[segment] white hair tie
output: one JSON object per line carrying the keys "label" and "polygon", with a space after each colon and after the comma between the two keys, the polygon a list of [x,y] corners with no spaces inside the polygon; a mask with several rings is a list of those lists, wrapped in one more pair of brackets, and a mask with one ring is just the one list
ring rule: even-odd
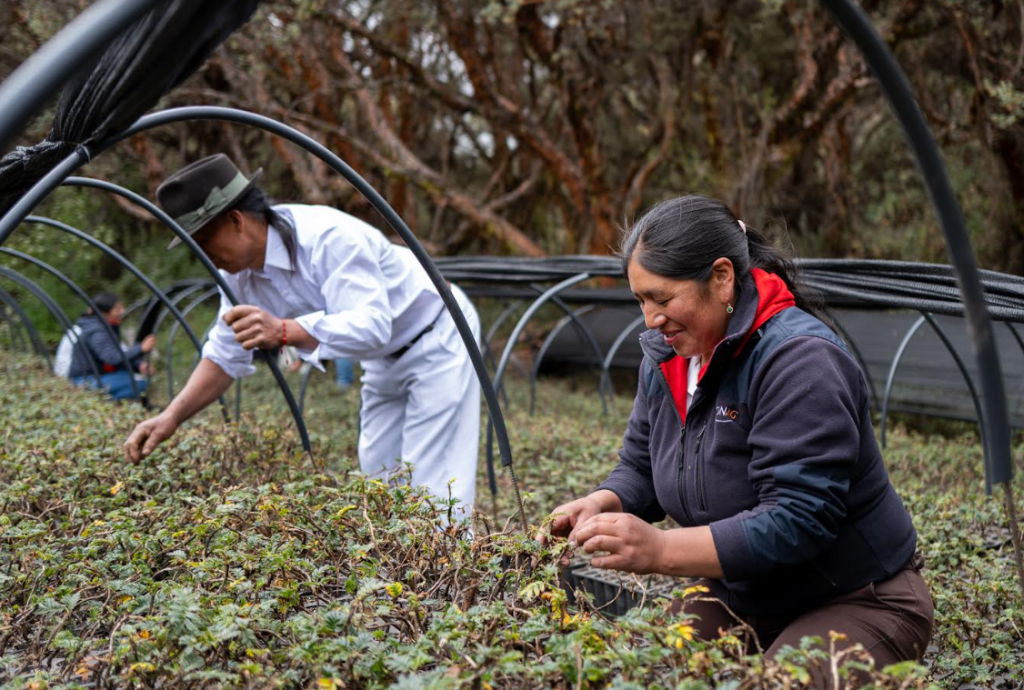
{"label": "white hair tie", "polygon": [[738,220],[738,223],[743,233],[743,234],[747,234],[747,228],[746,226],[742,220]]}

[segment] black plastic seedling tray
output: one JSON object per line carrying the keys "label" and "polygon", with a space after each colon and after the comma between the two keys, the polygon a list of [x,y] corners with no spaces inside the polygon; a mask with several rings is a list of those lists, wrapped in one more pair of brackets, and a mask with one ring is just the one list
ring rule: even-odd
{"label": "black plastic seedling tray", "polygon": [[593,595],[592,605],[604,615],[619,616],[639,605],[646,600],[648,604],[658,597],[670,598],[672,591],[682,589],[693,584],[696,580],[685,578],[671,578],[663,576],[639,576],[639,582],[632,574],[596,568],[587,561],[575,561],[562,570],[563,586],[569,597],[571,603],[576,604],[576,592],[580,591]]}

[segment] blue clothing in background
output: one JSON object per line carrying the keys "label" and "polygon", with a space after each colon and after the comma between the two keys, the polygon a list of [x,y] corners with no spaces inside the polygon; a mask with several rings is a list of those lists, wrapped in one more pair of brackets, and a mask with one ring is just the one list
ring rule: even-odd
{"label": "blue clothing in background", "polygon": [[353,361],[345,358],[338,358],[334,360],[336,371],[336,382],[339,388],[348,388],[353,384],[355,379],[354,366]]}
{"label": "blue clothing in background", "polygon": [[[92,358],[101,374],[123,371],[123,365],[119,326],[110,326],[117,340],[112,340],[99,315],[86,314],[79,318],[75,325],[80,328],[68,377],[72,379],[93,375],[94,370],[88,361]],[[139,343],[124,350],[124,355],[134,371],[138,371],[144,356]]]}
{"label": "blue clothing in background", "polygon": [[[86,385],[96,389],[95,370],[99,370],[102,388],[108,391],[111,398],[117,400],[135,398],[130,379],[139,369],[144,356],[140,343],[123,350],[123,360],[119,326],[111,325],[116,340],[112,339],[104,326],[101,315],[85,314],[76,321],[77,334],[70,366],[67,376],[76,385]],[[136,385],[140,396],[145,393],[148,382],[146,378],[136,377]],[[128,371],[123,367],[125,358],[133,371]],[[90,363],[90,358],[95,364],[95,369]]]}
{"label": "blue clothing in background", "polygon": [[[122,369],[115,372],[101,375],[100,379],[103,389],[107,390],[111,398],[115,400],[130,399],[135,397],[130,378],[131,374]],[[91,388],[97,388],[95,376],[71,377],[72,383],[77,386],[87,386]],[[139,395],[144,395],[150,381],[143,377],[136,377],[136,385],[138,389]]]}

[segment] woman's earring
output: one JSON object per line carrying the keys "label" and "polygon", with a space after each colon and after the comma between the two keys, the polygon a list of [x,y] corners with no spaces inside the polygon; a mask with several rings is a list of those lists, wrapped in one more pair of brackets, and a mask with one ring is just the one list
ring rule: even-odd
{"label": "woman's earring", "polygon": [[727,307],[726,310],[726,311],[728,314],[732,314],[734,311],[734,309],[730,302]]}

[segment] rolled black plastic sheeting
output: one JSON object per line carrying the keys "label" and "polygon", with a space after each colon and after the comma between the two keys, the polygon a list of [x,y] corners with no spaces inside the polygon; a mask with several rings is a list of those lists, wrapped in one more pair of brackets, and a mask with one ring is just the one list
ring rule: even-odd
{"label": "rolled black plastic sheeting", "polygon": [[[948,265],[898,261],[863,260],[801,259],[796,261],[800,282],[820,293],[826,302],[836,306],[925,310],[939,314],[964,316],[964,304],[953,268]],[[517,286],[497,293],[529,294],[518,285],[535,281],[556,282],[585,271],[592,275],[622,277],[618,260],[607,257],[550,257],[541,259],[496,257],[437,258],[437,265],[449,280],[482,284],[486,286],[504,285]],[[1001,320],[1024,323],[1024,278],[990,271],[981,271],[985,301],[992,316]],[[485,287],[480,294],[496,288]],[[623,299],[628,299],[628,292],[623,291]]]}
{"label": "rolled black plastic sheeting", "polygon": [[99,0],[84,11],[13,72],[0,86],[0,101],[4,106],[0,111],[0,148],[6,148],[28,121],[65,82],[85,65],[92,63],[99,52],[124,29],[160,0]]}
{"label": "rolled black plastic sheeting", "polygon": [[[8,209],[12,202],[75,149],[86,149],[123,131],[158,102],[161,97],[198,69],[211,52],[235,29],[250,18],[259,0],[233,0],[224,3],[205,0],[106,0],[89,9],[0,85],[0,142],[7,142],[11,130],[39,108],[57,86],[64,87],[55,111],[53,125],[45,140],[35,146],[17,149],[0,159],[0,212]],[[55,41],[62,53],[47,52]],[[21,75],[24,67],[31,67],[27,74]],[[106,47],[97,59],[97,49]]]}

